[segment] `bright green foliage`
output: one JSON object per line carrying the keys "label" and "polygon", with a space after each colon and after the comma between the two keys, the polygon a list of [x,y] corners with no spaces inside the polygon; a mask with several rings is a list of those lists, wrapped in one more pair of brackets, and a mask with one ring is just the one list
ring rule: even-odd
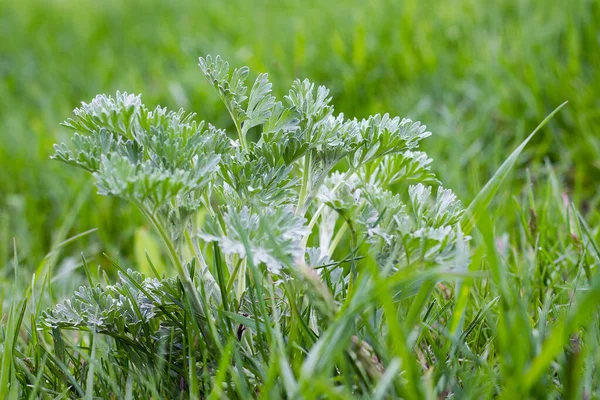
{"label": "bright green foliage", "polygon": [[[3,273],[0,277],[0,397],[9,399],[284,398],[554,398],[599,398],[600,329],[598,325],[600,244],[598,204],[600,53],[598,46],[599,1],[542,2],[534,0],[479,1],[387,0],[327,2],[282,0],[275,5],[244,1],[124,1],[25,0],[0,4],[0,261]],[[98,196],[88,173],[100,170],[103,156],[138,141],[149,150],[135,167],[142,177],[147,160],[156,176],[183,181],[148,156],[159,153],[185,172],[190,153],[212,152],[221,159],[209,182],[183,197],[173,196],[155,210],[157,196],[135,206],[116,196]],[[213,143],[180,138],[180,133],[162,131],[133,137],[120,119],[115,89],[142,94],[145,104],[193,110],[225,132]],[[426,122],[435,135],[414,149],[391,154],[357,167],[353,155],[361,153],[361,121],[384,111]],[[285,97],[296,77],[308,77],[329,87],[324,112],[335,116],[322,124],[347,124],[347,129],[314,129],[307,139],[305,118]],[[62,320],[58,308],[75,291],[95,293],[120,312],[119,325],[101,334],[88,321],[107,309],[88,296],[75,315],[85,316],[80,326],[46,324],[44,308]],[[449,235],[457,236],[447,256],[431,235],[446,224],[419,233],[418,224],[432,225],[440,182],[458,194],[466,209]],[[110,111],[90,125],[109,127],[74,134],[58,125],[74,106],[100,92],[114,94],[98,104]],[[213,93],[213,83],[201,84],[194,58],[206,51],[225,55],[232,65],[224,94]],[[409,189],[422,183],[429,202],[415,217]],[[48,160],[54,142],[66,142],[55,152],[81,167],[79,171]],[[294,86],[306,105],[319,99],[318,83],[307,94],[300,81]],[[566,105],[532,137],[523,141],[545,115],[568,99]],[[242,94],[231,75],[237,65],[250,65],[237,76],[247,88]],[[109,184],[125,196],[139,196],[136,191]],[[225,238],[235,238],[234,252],[223,246]],[[430,244],[431,254],[419,251],[421,240]],[[132,186],[146,191],[134,173]],[[240,224],[245,208],[252,223]],[[126,270],[144,270],[148,279]],[[91,289],[77,289],[87,280]]]}

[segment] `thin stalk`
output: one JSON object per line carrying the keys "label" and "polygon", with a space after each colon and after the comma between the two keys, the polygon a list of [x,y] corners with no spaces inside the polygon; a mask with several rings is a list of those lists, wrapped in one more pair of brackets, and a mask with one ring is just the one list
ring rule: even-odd
{"label": "thin stalk", "polygon": [[311,153],[309,152],[305,157],[304,162],[303,175],[303,179],[302,184],[299,195],[298,202],[296,210],[296,215],[303,215],[303,208],[304,210],[307,195],[309,182],[310,182],[310,175]]}
{"label": "thin stalk", "polygon": [[345,232],[348,227],[348,225],[345,221],[344,224],[340,227],[328,249],[327,253],[328,257],[331,257],[337,246],[341,240]]}
{"label": "thin stalk", "polygon": [[209,284],[213,288],[218,288],[220,292],[221,290],[214,277],[210,271],[202,253],[197,243],[193,242],[190,235],[189,230],[185,229],[185,239],[192,255],[195,257],[199,264],[201,272],[201,277],[203,284]]}
{"label": "thin stalk", "polygon": [[242,130],[237,120],[234,116],[232,111],[229,106],[225,98],[221,97],[223,102],[225,105],[229,113],[236,128],[241,145],[243,150],[248,150],[248,147],[246,139],[245,134]]}
{"label": "thin stalk", "polygon": [[[226,290],[229,292],[233,290],[233,286],[239,275],[240,282],[244,281],[243,282],[244,289],[241,291],[245,290],[245,259],[240,259],[235,263],[235,267],[228,280]],[[241,296],[236,291],[236,297],[239,303]]]}
{"label": "thin stalk", "polygon": [[221,255],[221,251],[217,242],[213,242],[213,256],[215,267],[217,273],[218,285],[220,289],[222,301],[223,308],[225,311],[229,311],[229,305],[228,292],[226,289],[226,284],[224,272],[223,270],[225,267],[222,262]]}
{"label": "thin stalk", "polygon": [[203,310],[197,291],[189,274],[182,264],[178,254],[172,241],[159,222],[141,203],[136,203],[140,209],[148,219],[151,224],[159,235],[165,245],[170,258],[175,266],[184,287],[190,296],[194,307],[199,314],[203,314]]}
{"label": "thin stalk", "polygon": [[203,255],[199,248],[198,248],[196,244],[194,244],[191,238],[191,236],[188,230],[186,230],[185,233],[185,239],[187,244],[190,251],[196,258],[199,264],[203,271],[207,271],[208,267]]}
{"label": "thin stalk", "polygon": [[[302,248],[306,248],[309,237],[321,214],[327,205],[323,203],[319,205],[317,210],[312,217],[309,223],[308,228],[309,233],[303,238],[302,243]],[[332,189],[331,193],[335,193],[348,178],[354,173],[354,168],[350,168],[338,183]]]}
{"label": "thin stalk", "polygon": [[[348,218],[346,221],[346,226],[348,226],[350,230],[351,236],[351,249],[353,254],[358,251],[357,238],[356,232],[352,223]],[[354,257],[352,257],[350,262],[351,276],[352,277],[351,282],[352,283],[356,280],[357,276],[357,272],[356,263]]]}

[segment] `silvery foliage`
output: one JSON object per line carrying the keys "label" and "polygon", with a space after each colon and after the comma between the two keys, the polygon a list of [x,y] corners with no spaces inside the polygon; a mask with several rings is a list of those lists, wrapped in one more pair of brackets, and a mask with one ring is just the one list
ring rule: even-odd
{"label": "silvery foliage", "polygon": [[[250,86],[248,67],[231,70],[225,60],[208,56],[200,59],[200,69],[217,91],[233,121],[235,132],[227,132],[204,122],[197,122],[194,114],[157,107],[151,110],[143,104],[140,96],[117,92],[115,96],[99,95],[89,103],[83,103],[63,125],[75,132],[70,145],[56,144],[54,158],[93,173],[99,194],[115,196],[131,201],[170,231],[174,240],[180,240],[187,229],[201,243],[217,243],[223,253],[230,273],[243,261],[280,275],[300,264],[312,268],[334,265],[335,235],[348,227],[354,243],[369,243],[368,249],[380,264],[396,269],[411,263],[436,264],[451,262],[459,241],[461,250],[468,239],[461,234],[459,220],[464,210],[451,190],[438,187],[433,195],[431,184],[439,184],[431,170],[432,160],[419,150],[419,142],[430,135],[425,126],[405,118],[376,115],[358,121],[335,113],[327,88],[296,79],[282,102],[275,98],[267,74],[260,74]],[[74,300],[60,307],[46,318],[51,326],[61,326],[61,321],[74,326],[95,322],[77,317],[85,312],[85,306]],[[189,217],[202,208],[206,211],[206,223],[193,231]],[[99,289],[82,289],[78,298],[96,302],[86,291]],[[109,290],[105,294],[112,305],[119,297]]]}
{"label": "silvery foliage", "polygon": [[82,103],[81,107],[74,110],[74,116],[62,124],[75,132],[71,147],[63,143],[56,145],[53,158],[81,168],[92,173],[95,178],[99,194],[116,196],[133,202],[153,213],[159,213],[168,216],[187,216],[201,207],[201,196],[215,181],[222,155],[229,150],[229,140],[224,131],[204,122],[197,123],[194,119],[195,115],[186,113],[182,110],[172,111],[160,107],[150,110],[141,101],[141,96],[117,92],[115,97],[98,94],[90,103]]}
{"label": "silvery foliage", "polygon": [[[254,265],[264,264],[272,273],[279,273],[284,265],[282,261],[289,255],[300,257],[304,254],[301,245],[301,238],[309,232],[302,219],[295,216],[290,206],[270,208],[265,206],[252,212],[246,205],[239,208],[228,206],[223,211],[223,218],[227,231],[227,235],[220,235],[218,227],[210,221],[199,234],[199,237],[206,241],[218,241],[223,253],[229,255],[234,254],[244,258],[248,257]],[[245,246],[244,243],[251,243],[250,247]]]}
{"label": "silvery foliage", "polygon": [[117,334],[128,337],[132,340],[139,340],[143,334],[143,325],[149,323],[158,317],[170,312],[176,313],[179,308],[173,300],[181,297],[181,287],[175,279],[165,279],[161,280],[148,278],[138,272],[128,270],[126,275],[120,273],[118,283],[104,287],[97,286],[93,287],[81,286],[75,293],[73,297],[56,306],[54,310],[47,311],[44,316],[45,323],[52,328],[71,328],[90,329],[100,333]]}

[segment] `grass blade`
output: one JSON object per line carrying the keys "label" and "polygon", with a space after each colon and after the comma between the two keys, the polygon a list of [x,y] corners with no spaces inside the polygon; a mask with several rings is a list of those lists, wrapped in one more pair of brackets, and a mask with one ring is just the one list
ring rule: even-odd
{"label": "grass blade", "polygon": [[461,223],[465,235],[469,234],[483,213],[485,211],[508,174],[514,166],[519,156],[525,147],[535,134],[568,103],[564,102],[548,115],[535,129],[510,155],[497,170],[494,175],[472,201],[466,211]]}

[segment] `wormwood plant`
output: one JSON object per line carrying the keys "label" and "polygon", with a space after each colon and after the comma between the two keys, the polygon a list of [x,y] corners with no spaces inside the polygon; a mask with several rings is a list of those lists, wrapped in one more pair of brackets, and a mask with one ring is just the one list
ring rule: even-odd
{"label": "wormwood plant", "polygon": [[[92,173],[99,194],[126,199],[140,209],[160,239],[174,272],[150,277],[120,267],[119,283],[79,288],[72,298],[44,313],[44,322],[61,341],[65,329],[81,331],[80,344],[103,354],[84,371],[97,387],[108,387],[116,396],[128,392],[138,396],[201,397],[208,395],[242,398],[252,396],[295,398],[313,393],[340,397],[392,391],[398,395],[418,397],[420,373],[410,355],[387,352],[400,333],[384,299],[400,301],[418,290],[422,283],[414,274],[463,272],[468,261],[468,237],[462,234],[459,221],[464,211],[453,192],[440,186],[430,168],[432,160],[419,150],[419,142],[431,135],[421,123],[384,114],[358,120],[335,113],[327,88],[305,81],[295,81],[282,101],[275,97],[266,74],[261,74],[249,85],[247,67],[232,70],[220,57],[200,58],[199,68],[216,90],[233,122],[234,133],[197,120],[195,114],[145,106],[140,96],[117,92],[115,96],[100,95],[81,105],[63,125],[75,132],[70,143],[56,145],[54,158]],[[414,309],[406,317],[406,325],[416,318]]]}

